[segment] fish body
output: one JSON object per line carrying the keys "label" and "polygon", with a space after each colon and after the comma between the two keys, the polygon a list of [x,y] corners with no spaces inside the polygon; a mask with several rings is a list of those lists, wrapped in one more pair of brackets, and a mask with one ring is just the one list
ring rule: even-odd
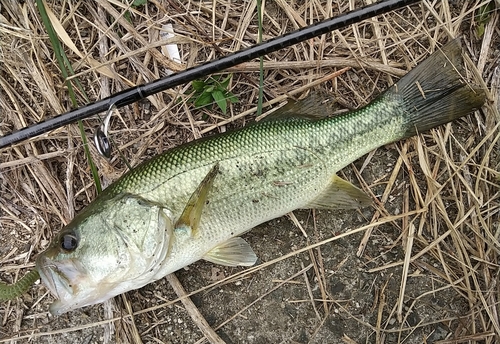
{"label": "fish body", "polygon": [[314,112],[314,106],[306,101],[290,107],[287,116],[263,121],[236,131],[194,141],[170,150],[133,169],[111,185],[61,231],[47,250],[37,258],[37,268],[44,283],[58,300],[51,305],[51,313],[57,314],[102,301],[126,291],[138,288],[203,258],[213,262],[229,265],[252,265],[257,258],[247,243],[239,236],[257,225],[299,208],[347,208],[367,203],[367,197],[358,189],[335,176],[336,172],[371,150],[448,122],[480,107],[484,101],[484,94],[464,83],[460,74],[464,70],[460,44],[455,39],[426,60],[367,106],[359,110],[332,117],[316,114],[317,119],[311,119],[311,113],[301,115],[300,111]]}

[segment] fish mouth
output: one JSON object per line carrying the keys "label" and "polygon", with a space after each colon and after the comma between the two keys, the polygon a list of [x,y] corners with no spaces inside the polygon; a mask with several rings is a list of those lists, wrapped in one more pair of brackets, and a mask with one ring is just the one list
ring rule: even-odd
{"label": "fish mouth", "polygon": [[40,275],[42,283],[47,287],[52,295],[57,299],[50,305],[49,310],[52,315],[57,316],[72,310],[95,303],[96,295],[96,290],[95,285],[89,284],[87,271],[81,263],[77,260],[70,259],[60,260],[55,260],[50,258],[43,254],[37,258],[36,264],[36,268]]}
{"label": "fish mouth", "polygon": [[61,270],[56,262],[47,257],[42,255],[43,256],[39,256],[36,262],[36,267],[41,277],[42,282],[44,283],[49,290],[53,296],[59,299],[66,299],[68,294],[73,295],[75,291],[73,287],[72,287],[68,278]]}
{"label": "fish mouth", "polygon": [[43,284],[48,288],[50,292],[57,300],[50,305],[49,310],[52,315],[59,315],[77,307],[75,301],[78,291],[78,284],[77,280],[80,273],[75,263],[70,260],[62,261],[61,262],[55,261],[41,254],[36,261],[36,268],[40,275]]}

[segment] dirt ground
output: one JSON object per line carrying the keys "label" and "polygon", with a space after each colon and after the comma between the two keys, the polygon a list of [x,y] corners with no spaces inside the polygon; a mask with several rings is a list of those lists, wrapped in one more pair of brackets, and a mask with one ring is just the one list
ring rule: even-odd
{"label": "dirt ground", "polygon": [[[333,94],[341,109],[362,107],[449,39],[462,35],[469,79],[488,93],[488,100],[482,110],[436,130],[375,150],[338,173],[373,196],[373,206],[349,211],[299,210],[261,225],[243,236],[260,258],[254,268],[231,268],[200,261],[175,273],[185,291],[174,291],[167,277],[98,305],[82,308],[57,317],[49,316],[48,307],[54,299],[40,282],[19,298],[0,304],[0,343],[443,343],[500,343],[499,299],[500,167],[499,123],[500,49],[499,3],[494,1],[426,1],[322,36],[264,57],[264,101],[278,107],[287,96],[299,98],[312,89],[323,89]],[[95,2],[45,2],[53,14],[51,20],[76,77],[71,77],[79,106],[96,99],[167,74],[166,68],[180,70],[255,44],[258,38],[256,2],[150,0],[137,6],[99,0]],[[58,231],[98,194],[77,123],[0,150],[0,281],[12,283],[34,267],[34,261]],[[124,108],[112,117],[110,134],[126,160],[132,166],[183,142],[247,125],[255,119],[259,84],[259,64],[258,59],[231,69],[230,91],[240,99],[224,113],[218,108],[194,108],[189,85],[180,86]],[[72,108],[69,91],[36,4],[31,2],[0,1],[0,136]],[[275,1],[265,1],[263,8],[263,39],[268,39],[364,5],[372,1]],[[104,187],[128,170],[116,149],[108,162],[90,143],[90,152]],[[167,22],[173,24],[182,63],[170,64],[165,56],[160,33]],[[88,141],[100,122],[94,118],[82,121]],[[341,75],[315,85],[321,79],[347,66],[352,68]],[[178,295],[189,295],[194,305],[185,305]],[[215,337],[207,339],[203,331],[214,330]],[[197,311],[207,322],[191,318]],[[264,114],[273,107],[265,103]]]}

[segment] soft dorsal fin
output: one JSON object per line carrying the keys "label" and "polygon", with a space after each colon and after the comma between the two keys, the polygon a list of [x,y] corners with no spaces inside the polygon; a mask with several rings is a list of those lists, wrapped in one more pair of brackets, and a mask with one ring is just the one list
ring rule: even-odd
{"label": "soft dorsal fin", "polygon": [[233,237],[212,249],[202,258],[213,263],[228,266],[253,266],[257,260],[257,256],[256,255],[248,243],[243,239],[239,237]]}
{"label": "soft dorsal fin", "polygon": [[305,208],[328,209],[347,209],[370,205],[372,200],[369,196],[365,194],[362,190],[350,183],[335,175],[334,175],[328,185],[318,197],[308,204]]}
{"label": "soft dorsal fin", "polygon": [[191,196],[182,213],[175,225],[175,229],[184,229],[191,233],[194,238],[197,234],[203,208],[206,203],[208,194],[213,184],[214,179],[219,170],[219,166],[217,162],[212,168]]}
{"label": "soft dorsal fin", "polygon": [[325,91],[314,90],[310,92],[306,98],[297,101],[290,99],[287,104],[280,108],[263,119],[265,121],[289,119],[298,118],[312,120],[318,120],[332,115],[336,108],[334,99],[332,95]]}

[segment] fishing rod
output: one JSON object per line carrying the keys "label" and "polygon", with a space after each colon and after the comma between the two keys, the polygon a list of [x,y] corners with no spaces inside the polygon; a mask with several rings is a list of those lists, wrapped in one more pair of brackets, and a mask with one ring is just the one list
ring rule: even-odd
{"label": "fishing rod", "polygon": [[0,137],[0,149],[5,147],[36,136],[88,117],[108,110],[113,106],[119,108],[170,88],[190,82],[208,75],[220,72],[226,69],[287,47],[347,26],[375,16],[383,14],[415,3],[420,0],[385,0],[340,15],[275,38],[228,55],[162,78],[149,83],[128,89],[92,103],[19,130],[4,136]]}

